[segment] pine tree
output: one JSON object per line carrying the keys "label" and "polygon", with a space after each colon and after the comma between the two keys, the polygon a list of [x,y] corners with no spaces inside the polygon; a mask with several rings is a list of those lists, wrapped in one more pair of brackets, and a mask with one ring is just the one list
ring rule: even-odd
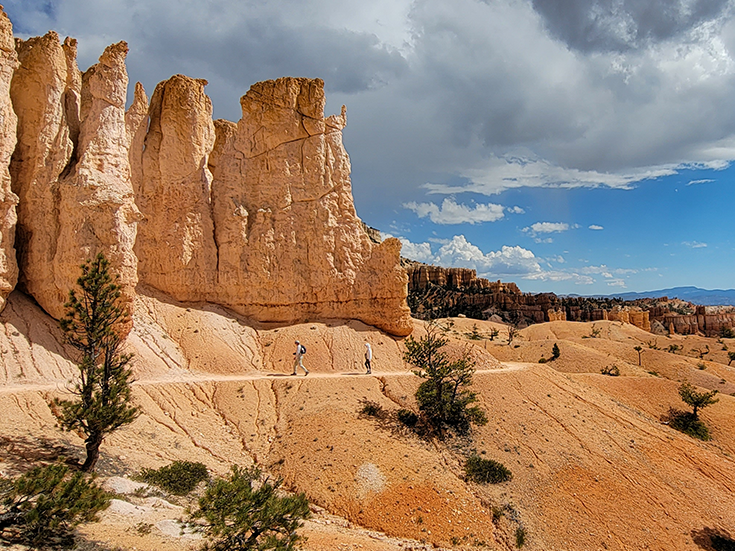
{"label": "pine tree", "polygon": [[709,406],[720,401],[715,397],[718,392],[717,390],[706,392],[700,392],[696,391],[695,387],[686,381],[680,385],[679,392],[681,399],[687,404],[693,408],[692,417],[697,420],[698,416],[698,410]]}
{"label": "pine tree", "polygon": [[469,390],[475,370],[475,364],[466,351],[458,360],[450,361],[442,349],[449,341],[439,335],[436,325],[432,323],[427,326],[427,335],[418,340],[410,336],[405,342],[406,349],[404,360],[418,368],[414,374],[426,380],[417,388],[416,397],[419,408],[433,428],[440,431],[446,426],[451,427],[462,433],[468,431],[471,423],[482,425],[488,422],[484,413],[478,406],[471,405],[477,401],[476,394]]}
{"label": "pine tree", "polygon": [[205,524],[204,530],[209,540],[203,549],[210,551],[278,550],[283,551],[295,550],[303,539],[296,531],[310,515],[309,504],[304,494],[289,496],[279,495],[280,479],[272,483],[267,479],[263,480],[258,468],[243,469],[234,465],[228,478],[214,480],[199,501],[199,509],[190,515],[193,520],[202,519]]}
{"label": "pine tree", "polygon": [[14,480],[3,479],[0,485],[0,536],[7,541],[25,544],[35,549],[55,546],[66,547],[73,543],[72,531],[79,523],[97,521],[97,513],[108,506],[111,499],[110,495],[99,487],[89,476],[79,472],[70,474],[68,466],[57,464],[35,468]]}
{"label": "pine tree", "polygon": [[55,411],[62,429],[82,432],[86,437],[85,442],[87,457],[81,469],[86,472],[94,469],[99,456],[99,449],[105,437],[120,427],[133,421],[139,413],[139,409],[130,404],[132,375],[129,365],[133,355],[121,353],[120,349],[122,344],[121,329],[129,320],[128,311],[120,303],[120,286],[114,283],[109,271],[109,263],[101,252],[94,260],[89,260],[81,266],[82,274],[77,283],[80,289],[79,295],[71,289],[66,305],[66,316],[59,322],[67,343],[81,352],[78,367],[80,376],[73,390],[76,400],[54,400]]}

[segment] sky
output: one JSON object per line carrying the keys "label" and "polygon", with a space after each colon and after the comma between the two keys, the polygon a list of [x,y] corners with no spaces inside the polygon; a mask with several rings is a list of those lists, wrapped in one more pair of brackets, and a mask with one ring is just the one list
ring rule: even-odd
{"label": "sky", "polygon": [[53,31],[79,39],[79,68],[92,66],[107,45],[124,39],[129,44],[128,67],[131,83],[141,81],[150,95],[157,83],[177,73],[207,80],[216,118],[240,120],[239,99],[254,82],[290,75],[324,79],[327,94],[327,116],[347,106],[348,121],[343,140],[351,159],[353,192],[358,215],[369,225],[403,241],[403,256],[435,265],[475,268],[479,276],[516,282],[523,291],[589,295],[651,290],[690,285],[711,289],[734,288],[735,258],[735,0],[198,0],[4,0],[17,36],[25,38]]}

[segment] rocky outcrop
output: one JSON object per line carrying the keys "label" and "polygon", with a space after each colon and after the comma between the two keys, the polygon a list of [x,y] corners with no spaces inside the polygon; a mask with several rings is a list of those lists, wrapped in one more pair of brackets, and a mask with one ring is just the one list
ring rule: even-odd
{"label": "rocky outcrop", "polygon": [[211,102],[204,92],[205,81],[176,75],[157,86],[151,98],[149,127],[142,156],[142,181],[137,188],[137,203],[143,216],[135,249],[140,260],[139,271],[141,281],[167,293],[181,301],[205,301],[214,285],[217,260],[210,200],[212,177],[207,164],[215,139]]}
{"label": "rocky outcrop", "polygon": [[124,62],[128,46],[122,42],[107,48],[97,63],[82,75],[76,66],[76,41],[67,39],[62,46],[56,33],[51,32],[43,37],[16,42],[21,68],[15,72],[11,89],[13,105],[18,117],[18,142],[11,164],[13,187],[20,199],[17,238],[22,287],[50,314],[57,318],[63,316],[69,289],[73,288],[79,275],[79,265],[99,252],[104,252],[119,275],[124,294],[131,302],[137,280],[137,260],[133,253],[138,213],[131,188],[125,109],[127,76]]}
{"label": "rocky outcrop", "polygon": [[241,99],[243,117],[238,124],[212,120],[212,104],[204,92],[206,81],[176,75],[157,86],[149,103],[141,84],[137,84],[131,109],[125,111],[128,80],[125,65],[127,45],[122,42],[106,48],[98,63],[82,74],[76,66],[76,42],[68,38],[62,45],[56,32],[17,43],[13,49],[10,23],[5,19],[3,70],[18,120],[16,146],[13,140],[14,116],[8,100],[3,121],[11,138],[2,143],[6,161],[15,146],[8,172],[3,178],[0,159],[0,265],[0,298],[16,283],[12,249],[15,197],[6,184],[19,196],[17,239],[21,286],[52,316],[62,318],[69,289],[74,288],[81,263],[101,251],[109,258],[131,305],[139,283],[167,294],[179,302],[217,302],[257,321],[291,323],[320,318],[358,319],[397,335],[408,335],[413,327],[406,302],[407,276],[400,264],[400,244],[395,238],[376,243],[354,210],[350,179],[350,162],[341,140],[347,114],[324,117],[324,86],[321,80],[288,78],[258,83]]}
{"label": "rocky outcrop", "polygon": [[322,80],[285,78],[255,84],[241,100],[243,117],[236,126],[223,122],[217,124],[217,142],[211,156],[213,217],[218,256],[217,282],[212,300],[256,319],[289,322],[318,318],[342,317],[355,318],[402,336],[411,332],[410,312],[405,305],[406,275],[400,267],[400,244],[391,238],[378,245],[372,243],[355,212],[351,191],[349,159],[342,143],[342,130],[346,123],[345,109],[339,116],[324,117],[325,99]]}
{"label": "rocky outcrop", "polygon": [[17,196],[12,192],[9,165],[16,141],[17,116],[13,110],[10,98],[10,87],[13,74],[18,65],[18,59],[15,48],[11,22],[5,13],[0,8],[0,134],[2,138],[0,142],[0,311],[4,308],[6,299],[17,283],[18,269],[14,245],[15,241]]}

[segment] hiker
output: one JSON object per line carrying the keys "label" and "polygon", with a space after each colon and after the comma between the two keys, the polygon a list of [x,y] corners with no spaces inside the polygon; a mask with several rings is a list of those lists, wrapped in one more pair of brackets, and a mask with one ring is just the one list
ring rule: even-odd
{"label": "hiker", "polygon": [[305,372],[305,376],[309,375],[309,370],[306,369],[303,364],[302,361],[303,354],[306,352],[306,348],[300,344],[298,340],[295,341],[296,346],[296,350],[294,353],[295,359],[294,357],[293,371],[292,375],[297,376],[297,367],[300,366]]}
{"label": "hiker", "polygon": [[366,370],[367,368],[366,374],[371,374],[371,369],[372,351],[371,346],[369,343],[365,343],[366,348],[365,355],[365,362]]}

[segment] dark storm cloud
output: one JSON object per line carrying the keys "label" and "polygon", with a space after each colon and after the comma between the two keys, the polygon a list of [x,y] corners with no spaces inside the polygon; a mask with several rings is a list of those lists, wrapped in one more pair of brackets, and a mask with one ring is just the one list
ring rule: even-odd
{"label": "dark storm cloud", "polygon": [[599,51],[614,51],[621,52],[642,47],[652,43],[678,38],[699,26],[719,18],[730,5],[730,0],[532,0],[534,8],[542,15],[550,32],[571,47],[584,52]]}

